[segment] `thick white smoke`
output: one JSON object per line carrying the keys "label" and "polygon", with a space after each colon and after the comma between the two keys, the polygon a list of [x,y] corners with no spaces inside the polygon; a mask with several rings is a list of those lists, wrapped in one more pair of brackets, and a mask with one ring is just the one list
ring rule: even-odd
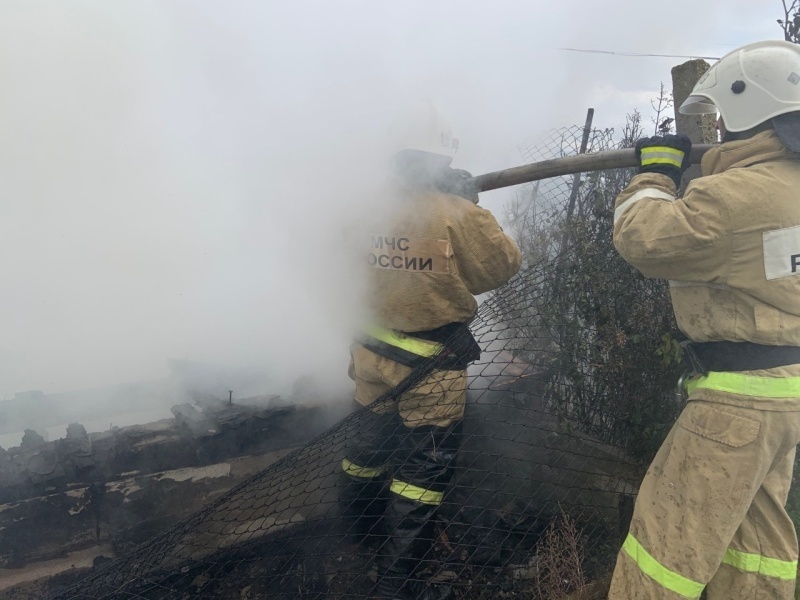
{"label": "thick white smoke", "polygon": [[[0,8],[0,275],[0,399],[29,388],[51,392],[164,377],[169,357],[263,371],[266,391],[286,391],[297,377],[310,373],[332,388],[346,390],[347,340],[359,317],[358,272],[350,262],[355,223],[379,207],[384,134],[390,115],[409,101],[430,96],[448,116],[462,144],[455,165],[478,173],[518,164],[516,144],[544,129],[581,122],[588,106],[615,118],[632,108],[624,103],[668,78],[669,59],[611,61],[559,52],[563,46],[600,46],[639,51],[726,52],[716,43],[740,44],[754,39],[754,31],[736,31],[716,11],[735,9],[744,24],[756,12],[770,33],[774,23],[746,1],[676,2],[663,16],[646,16],[636,2],[521,2],[493,8],[481,2],[349,2],[75,1],[6,0]],[[499,215],[503,196],[493,193],[483,201]]]}

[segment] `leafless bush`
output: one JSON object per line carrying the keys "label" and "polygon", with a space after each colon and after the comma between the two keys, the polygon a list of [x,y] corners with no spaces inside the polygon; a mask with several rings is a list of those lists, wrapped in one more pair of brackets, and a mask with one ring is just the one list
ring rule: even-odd
{"label": "leafless bush", "polygon": [[661,82],[659,94],[657,98],[651,101],[651,106],[655,115],[651,119],[655,127],[654,134],[667,134],[672,132],[673,128],[674,118],[667,116],[667,111],[673,107],[673,96],[671,91],[667,89],[663,82]]}
{"label": "leafless bush", "polygon": [[583,562],[585,558],[585,542],[576,526],[567,514],[563,512],[548,528],[537,546],[536,553],[536,572],[535,579],[538,600],[553,600],[562,598],[568,594],[580,593],[587,587],[583,569]]}
{"label": "leafless bush", "polygon": [[[505,295],[506,304],[500,307],[508,327],[514,330],[516,356],[532,364],[542,365],[542,379],[546,381],[547,412],[557,416],[565,428],[576,428],[603,441],[624,447],[630,454],[646,463],[656,451],[674,418],[673,390],[681,367],[677,330],[665,281],[646,279],[621,258],[612,245],[614,201],[636,172],[633,168],[584,173],[577,181],[571,177],[553,178],[522,189],[506,214],[524,257],[527,273],[538,272],[536,279],[528,275],[517,293]],[[575,127],[557,131],[522,152],[526,159],[541,160],[575,153],[584,130]],[[640,113],[631,114],[619,135],[612,130],[594,130],[589,137],[589,152],[632,147],[644,133]],[[663,92],[654,107],[663,109],[669,99]],[[570,215],[566,207],[574,196],[575,211]]]}

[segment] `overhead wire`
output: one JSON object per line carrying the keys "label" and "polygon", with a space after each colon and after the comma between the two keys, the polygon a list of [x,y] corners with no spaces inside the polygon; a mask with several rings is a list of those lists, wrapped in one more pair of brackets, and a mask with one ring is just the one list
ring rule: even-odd
{"label": "overhead wire", "polygon": [[603,54],[620,56],[635,57],[650,57],[673,58],[687,58],[694,59],[719,60],[720,57],[703,56],[695,55],[684,55],[662,54],[623,52],[619,52],[602,50],[588,49],[580,49],[563,47],[557,49],[567,51],[583,53]]}

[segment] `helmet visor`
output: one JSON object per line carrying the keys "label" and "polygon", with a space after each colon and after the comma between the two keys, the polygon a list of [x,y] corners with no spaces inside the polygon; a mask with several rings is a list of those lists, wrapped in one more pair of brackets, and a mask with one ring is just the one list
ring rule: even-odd
{"label": "helmet visor", "polygon": [[698,95],[691,95],[683,102],[679,109],[679,113],[688,115],[697,114],[707,114],[716,113],[717,109],[714,103],[707,97]]}

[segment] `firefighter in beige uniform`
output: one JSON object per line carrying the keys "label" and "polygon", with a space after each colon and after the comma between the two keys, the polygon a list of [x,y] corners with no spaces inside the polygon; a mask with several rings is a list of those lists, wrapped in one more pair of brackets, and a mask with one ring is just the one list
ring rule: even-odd
{"label": "firefighter in beige uniform", "polygon": [[[449,168],[453,150],[449,132],[432,108],[433,118],[426,119],[420,142],[408,144],[392,158],[392,167],[398,183],[397,212],[371,238],[369,300],[375,323],[353,347],[350,374],[356,383],[355,401],[383,414],[383,429],[377,436],[365,431],[347,451],[342,466],[349,483],[341,499],[346,513],[357,516],[356,527],[365,533],[375,523],[367,517],[384,514],[387,540],[378,551],[379,598],[452,598],[451,588],[413,579],[414,571],[430,548],[432,519],[453,473],[454,461],[459,444],[459,424],[464,414],[468,363],[480,356],[480,349],[466,326],[478,310],[474,296],[504,285],[520,269],[521,255],[513,241],[505,235],[492,214],[476,205],[477,197],[465,190],[463,173]],[[374,402],[406,379],[416,367],[433,356],[444,363],[392,402]],[[387,484],[389,493],[381,498]]]}
{"label": "firefighter in beige uniform", "polygon": [[674,198],[691,144],[684,135],[643,140],[636,146],[643,168],[616,201],[614,243],[622,257],[646,276],[668,279],[678,326],[690,341],[686,349],[695,370],[687,382],[688,402],[650,466],[639,491],[630,530],[617,559],[609,597],[613,599],[699,598],[705,588],[708,599],[793,599],[798,553],[795,529],[785,509],[800,428],[800,153],[800,47],[786,42],[763,42],[745,46],[725,56],[701,79],[680,111],[691,114],[718,111],[722,143],[702,157],[702,177],[689,184],[681,200]]}

